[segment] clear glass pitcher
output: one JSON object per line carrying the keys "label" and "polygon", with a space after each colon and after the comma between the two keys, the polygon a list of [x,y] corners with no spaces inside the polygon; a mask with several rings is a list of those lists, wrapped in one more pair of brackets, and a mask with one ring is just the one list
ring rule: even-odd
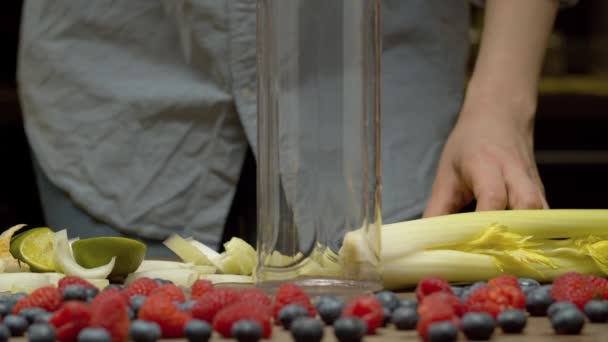
{"label": "clear glass pitcher", "polygon": [[340,295],[378,290],[382,285],[379,271],[381,214],[380,111],[380,0],[258,0],[257,35],[258,69],[258,261],[255,277],[258,285],[271,291],[285,281],[295,282],[313,293],[333,293]]}

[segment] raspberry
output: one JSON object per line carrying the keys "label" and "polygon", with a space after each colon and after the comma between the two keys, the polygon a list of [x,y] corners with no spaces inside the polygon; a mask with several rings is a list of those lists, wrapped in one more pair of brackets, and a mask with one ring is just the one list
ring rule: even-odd
{"label": "raspberry", "polygon": [[191,313],[194,318],[207,321],[208,322],[212,322],[216,313],[226,306],[234,303],[239,300],[239,292],[230,288],[215,288],[204,295],[195,302],[191,309]]}
{"label": "raspberry", "polygon": [[594,287],[596,292],[596,296],[604,299],[608,299],[608,279],[601,277],[593,275],[587,275],[588,279]]}
{"label": "raspberry", "polygon": [[57,340],[64,342],[73,342],[77,341],[77,338],[80,331],[88,326],[91,316],[90,306],[82,302],[76,301],[64,303],[58,310],[53,313],[48,322],[55,327]]}
{"label": "raspberry", "polygon": [[272,305],[272,301],[268,295],[263,290],[256,288],[248,288],[240,291],[239,294],[239,301],[252,302],[264,305],[271,312]]}
{"label": "raspberry", "polygon": [[107,296],[100,301],[91,306],[91,317],[89,326],[94,327],[103,328],[107,330],[111,336],[113,342],[122,342],[127,340],[129,336],[130,319],[127,310],[127,306],[124,302],[122,296],[117,294],[115,295]]}
{"label": "raspberry", "polygon": [[434,310],[438,306],[447,306],[451,307],[455,315],[460,316],[464,313],[464,309],[462,304],[459,298],[452,294],[445,292],[436,292],[424,297],[417,310],[420,316],[425,316],[429,312]]}
{"label": "raspberry", "polygon": [[152,291],[158,287],[157,282],[152,279],[148,278],[138,278],[126,288],[125,292],[129,297],[137,295],[148,296]]}
{"label": "raspberry", "polygon": [[231,332],[233,324],[241,320],[254,320],[258,322],[262,328],[263,332],[263,338],[270,338],[272,333],[271,320],[271,316],[267,308],[258,303],[248,302],[238,302],[224,308],[218,312],[213,321],[213,328],[225,338],[233,337]]}
{"label": "raspberry", "polygon": [[435,276],[431,276],[426,278],[419,282],[418,286],[417,286],[415,291],[418,302],[422,302],[422,298],[435,292],[442,292],[453,293],[452,289],[447,281],[440,277]]}
{"label": "raspberry", "polygon": [[307,309],[310,317],[316,317],[316,310],[309,297],[300,287],[295,284],[291,283],[287,283],[280,286],[275,296],[273,307],[273,315],[276,321],[278,321],[278,314],[281,309],[285,306],[291,304],[297,304],[302,306]]}
{"label": "raspberry", "polygon": [[200,298],[206,293],[210,291],[214,288],[212,282],[209,281],[204,279],[200,279],[196,281],[195,281],[193,285],[191,287],[191,292],[190,299],[192,300],[196,300]]}
{"label": "raspberry", "polygon": [[57,287],[58,287],[60,293],[62,293],[64,289],[71,285],[80,285],[84,287],[85,288],[92,288],[96,289],[98,288],[89,282],[79,277],[75,276],[65,276],[59,280]]}
{"label": "raspberry", "polygon": [[498,286],[483,286],[472,292],[467,299],[464,305],[464,312],[485,312],[490,314],[495,318],[503,311],[507,309],[526,309],[526,299],[525,295],[520,288],[509,285],[502,285]]}
{"label": "raspberry", "polygon": [[382,305],[374,296],[366,295],[351,300],[344,308],[341,315],[343,317],[358,317],[367,323],[367,334],[374,334],[377,328],[383,326],[384,314],[384,309]]}
{"label": "raspberry", "polygon": [[129,298],[126,293],[119,290],[115,288],[111,288],[103,291],[98,294],[94,299],[91,304],[93,306],[98,305],[96,304],[103,301],[108,297],[117,297],[121,299],[124,303],[125,305],[129,305],[130,301]]}
{"label": "raspberry", "polygon": [[59,308],[62,302],[62,297],[60,292],[53,286],[46,286],[37,289],[27,296],[20,299],[15,305],[13,309],[13,313],[18,314],[22,309],[27,308],[39,307],[49,312],[53,312]]}
{"label": "raspberry", "polygon": [[424,316],[420,316],[416,328],[419,335],[423,340],[427,340],[427,336],[429,328],[431,325],[438,322],[449,321],[454,323],[456,327],[459,327],[459,320],[450,305],[444,305],[442,306],[434,307],[432,310],[426,311]]}
{"label": "raspberry", "polygon": [[596,294],[596,290],[591,280],[587,276],[573,272],[569,272],[557,277],[554,281],[551,290],[551,294],[556,301],[569,301],[575,304],[580,310],[584,310],[584,307],[587,302],[595,298]]}
{"label": "raspberry", "polygon": [[180,288],[173,284],[166,284],[158,287],[152,290],[149,294],[149,296],[163,296],[171,300],[176,302],[183,303],[186,299],[184,294]]}
{"label": "raspberry", "polygon": [[505,274],[491,279],[488,281],[488,285],[491,286],[511,285],[512,286],[519,287],[519,285],[518,278],[512,275]]}
{"label": "raspberry", "polygon": [[178,309],[174,303],[168,297],[162,296],[154,296],[153,298],[149,297],[140,308],[138,312],[138,318],[141,320],[149,321],[157,323],[161,329],[163,339],[164,338],[177,338],[182,337],[186,323],[191,319],[190,315]]}

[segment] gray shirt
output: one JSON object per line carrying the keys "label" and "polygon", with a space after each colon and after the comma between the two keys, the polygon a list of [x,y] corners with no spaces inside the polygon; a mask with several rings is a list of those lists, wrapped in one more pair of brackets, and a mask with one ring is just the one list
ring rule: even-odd
{"label": "gray shirt", "polygon": [[[50,179],[91,215],[123,231],[149,238],[163,238],[172,232],[190,235],[212,246],[218,244],[248,143],[256,150],[256,101],[255,0],[197,0],[25,1],[19,58],[18,75],[26,132],[36,158]],[[427,201],[440,151],[460,109],[463,93],[468,46],[469,2],[462,0],[384,0],[383,5],[382,127],[383,193],[383,223],[413,218],[420,215]]]}

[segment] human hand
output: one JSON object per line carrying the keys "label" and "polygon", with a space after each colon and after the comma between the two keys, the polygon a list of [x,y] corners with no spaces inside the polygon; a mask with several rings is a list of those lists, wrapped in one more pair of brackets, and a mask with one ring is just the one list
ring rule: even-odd
{"label": "human hand", "polygon": [[[476,107],[464,109],[448,139],[441,156],[430,199],[424,217],[448,214],[457,212],[475,199],[477,211],[512,209],[533,209],[548,208],[542,183],[535,163],[533,144],[533,119],[521,120],[522,116],[510,113],[514,109],[499,105]],[[523,116],[529,118],[534,116]]]}

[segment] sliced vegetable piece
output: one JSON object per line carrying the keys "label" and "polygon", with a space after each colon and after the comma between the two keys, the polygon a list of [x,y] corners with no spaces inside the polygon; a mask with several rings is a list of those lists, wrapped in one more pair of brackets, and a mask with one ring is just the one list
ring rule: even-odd
{"label": "sliced vegetable piece", "polygon": [[54,263],[57,270],[67,275],[74,275],[82,278],[97,279],[105,279],[112,271],[114,267],[116,258],[114,256],[108,264],[99,267],[87,269],[81,266],[75,261],[71,254],[67,236],[67,230],[62,230],[55,233],[53,241],[54,243]]}

